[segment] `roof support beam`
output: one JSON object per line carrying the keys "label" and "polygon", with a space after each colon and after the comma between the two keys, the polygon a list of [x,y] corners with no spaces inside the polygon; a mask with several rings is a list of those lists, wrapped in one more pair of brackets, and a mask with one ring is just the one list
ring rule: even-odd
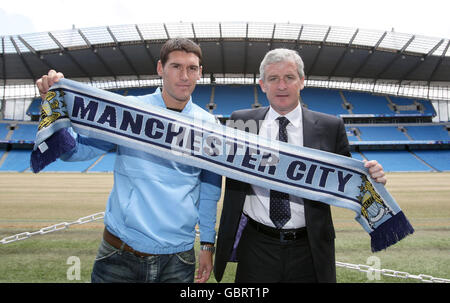
{"label": "roof support beam", "polygon": [[107,30],[110,35],[114,41],[116,46],[116,49],[118,49],[133,72],[138,78],[139,80],[140,78],[140,76],[135,68],[131,62],[129,58],[126,54],[122,49],[118,41],[112,32],[109,26],[107,26]]}
{"label": "roof support beam", "polygon": [[427,58],[433,54],[436,49],[440,47],[440,46],[444,41],[444,39],[442,39],[425,55],[421,56],[419,61],[411,68],[401,77],[401,82],[408,78],[412,73],[424,63]]}
{"label": "roof support beam", "polygon": [[153,66],[155,73],[157,69],[157,61],[153,55],[151,53],[149,49],[149,45],[146,43],[142,33],[137,24],[135,27],[141,40],[143,46],[145,51],[150,59],[150,61]]}
{"label": "roof support beam", "polygon": [[316,64],[319,59],[323,49],[323,46],[326,41],[331,30],[331,26],[329,26],[327,32],[324,37],[322,41],[319,46],[318,45],[319,50],[316,55],[306,74],[309,75],[311,74],[311,71],[313,71]]}
{"label": "roof support beam", "polygon": [[2,74],[4,82],[3,85],[6,86],[6,68],[5,51],[5,37],[3,36],[2,35],[1,40],[2,51],[0,55],[1,55],[2,63]]}
{"label": "roof support beam", "polygon": [[30,51],[33,54],[45,65],[46,65],[49,70],[51,69],[55,69],[46,59],[45,61],[44,55],[37,51],[23,38],[19,35],[18,38]]}
{"label": "roof support beam", "polygon": [[117,77],[110,67],[109,67],[103,59],[98,53],[98,51],[90,42],[84,34],[79,28],[78,31],[78,32],[83,39],[86,43],[87,45],[92,51],[96,57],[104,67],[107,71],[107,72],[113,76],[116,81],[117,79]]}
{"label": "roof support beam", "polygon": [[378,79],[382,75],[389,69],[390,69],[393,64],[400,58],[403,57],[403,53],[412,42],[415,38],[415,35],[413,35],[404,46],[403,46],[401,50],[397,51],[397,54],[393,57],[389,63],[385,65],[381,72],[378,73],[375,78]]}
{"label": "roof support beam", "polygon": [[379,46],[386,36],[387,35],[387,31],[386,30],[377,42],[369,51],[369,53],[365,60],[364,60],[355,72],[351,78],[352,78],[351,82],[353,82],[353,79],[357,77],[360,72],[365,66],[369,61],[371,56]]}
{"label": "roof support beam", "polygon": [[14,40],[13,36],[10,36],[10,39],[18,55],[26,69],[32,78],[34,83],[37,79],[37,78],[24,58],[22,53],[17,45],[16,41]]}
{"label": "roof support beam", "polygon": [[246,27],[246,34],[244,42],[244,78],[247,73],[247,62],[249,42],[248,35],[249,24],[247,22]]}
{"label": "roof support beam", "polygon": [[65,47],[57,40],[51,32],[47,32],[50,37],[57,45],[60,49],[61,53],[60,52],[61,55],[64,54],[71,60],[84,75],[88,77],[91,82],[92,82],[92,77],[80,64],[71,54],[71,53],[67,51]]}
{"label": "roof support beam", "polygon": [[226,72],[225,57],[225,53],[223,43],[222,30],[222,26],[220,22],[219,25],[219,30],[220,34],[219,43],[221,51],[221,61],[223,74],[225,77]]}
{"label": "roof support beam", "polygon": [[351,49],[353,42],[355,39],[359,31],[359,29],[356,29],[356,30],[348,44],[345,50],[337,61],[328,78],[329,81],[333,75],[334,77],[336,71],[341,64],[343,60],[343,59]]}
{"label": "roof support beam", "polygon": [[447,43],[447,44],[436,65],[433,70],[433,71],[428,79],[428,86],[430,85],[431,81],[433,81],[434,76],[437,70],[441,65],[441,64],[445,57],[445,55],[447,52],[450,46],[450,39]]}

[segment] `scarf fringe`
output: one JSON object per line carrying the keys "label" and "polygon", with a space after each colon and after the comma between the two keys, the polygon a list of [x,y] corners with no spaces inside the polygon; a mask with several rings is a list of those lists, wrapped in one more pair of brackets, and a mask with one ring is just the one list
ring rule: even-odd
{"label": "scarf fringe", "polygon": [[375,230],[370,233],[371,239],[371,246],[372,252],[377,252],[386,248],[398,242],[410,234],[414,233],[414,229],[402,211],[400,211],[388,220],[380,225]]}
{"label": "scarf fringe", "polygon": [[46,148],[43,152],[39,147],[32,151],[31,155],[30,160],[31,167],[34,173],[37,173],[60,157],[60,156],[74,148],[76,144],[75,139],[70,135],[66,129],[60,129],[49,137],[44,143],[46,144]]}

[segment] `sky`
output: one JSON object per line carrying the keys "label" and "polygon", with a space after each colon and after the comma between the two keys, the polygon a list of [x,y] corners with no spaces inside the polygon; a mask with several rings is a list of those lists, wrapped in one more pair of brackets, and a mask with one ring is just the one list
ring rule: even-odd
{"label": "sky", "polygon": [[113,25],[153,23],[194,22],[228,22],[232,21],[309,24],[338,26],[387,31],[394,29],[395,32],[450,39],[450,25],[449,16],[450,0],[371,0],[311,0],[307,1],[297,0],[225,0],[221,1],[213,0],[168,0],[162,1],[140,0],[39,0],[23,0],[19,1],[3,0],[0,6],[0,36],[70,29],[74,26],[78,28]]}

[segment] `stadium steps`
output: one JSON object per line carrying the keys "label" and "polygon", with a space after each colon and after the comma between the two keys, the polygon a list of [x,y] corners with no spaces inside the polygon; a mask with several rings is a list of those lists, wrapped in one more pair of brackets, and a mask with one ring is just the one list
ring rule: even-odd
{"label": "stadium steps", "polygon": [[398,126],[398,130],[404,134],[408,139],[409,140],[413,141],[414,139],[408,134],[407,129],[403,126]]}
{"label": "stadium steps", "polygon": [[103,154],[93,163],[83,171],[81,172],[85,173],[90,171],[89,170],[96,166],[105,156],[108,153],[104,153],[106,154]]}
{"label": "stadium steps", "polygon": [[8,141],[10,140],[14,132],[13,128],[9,127],[9,131],[7,133],[5,137],[5,140]]}
{"label": "stadium steps", "polygon": [[[252,108],[257,108],[261,107],[261,104],[259,103],[258,92],[257,86],[255,84],[254,89],[254,104],[252,104]],[[300,101],[301,103],[301,100]]]}
{"label": "stadium steps", "polygon": [[216,86],[214,84],[211,89],[211,93],[210,98],[208,106],[207,104],[210,113],[213,114],[214,111],[217,107],[217,103],[216,105],[214,101],[215,97],[215,90]]}
{"label": "stadium steps", "polygon": [[343,108],[347,110],[349,114],[353,114],[353,105],[349,102],[348,101],[346,97],[345,96],[342,91],[339,91],[339,96],[340,94],[342,101],[343,99]]}
{"label": "stadium steps", "polygon": [[442,171],[434,167],[428,163],[420,157],[413,152],[414,151],[409,150],[410,153],[418,160],[424,164],[429,167],[435,172],[440,172]]}
{"label": "stadium steps", "polygon": [[6,151],[1,155],[0,160],[0,167],[2,166],[6,159],[8,155],[8,151]]}
{"label": "stadium steps", "polygon": [[388,106],[391,110],[397,114],[399,114],[399,110],[398,112],[396,105],[391,99],[389,96],[385,96],[388,102]]}

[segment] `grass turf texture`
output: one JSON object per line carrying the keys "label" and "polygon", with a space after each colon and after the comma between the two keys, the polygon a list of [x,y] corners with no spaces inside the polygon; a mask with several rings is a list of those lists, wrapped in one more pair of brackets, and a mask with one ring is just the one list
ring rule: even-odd
{"label": "grass turf texture", "polygon": [[[354,212],[332,206],[334,224],[336,231],[336,260],[347,263],[377,266],[381,269],[391,269],[409,273],[414,275],[423,274],[450,280],[450,173],[389,173],[387,188],[396,200],[414,227],[416,232],[388,249],[374,254],[370,250],[370,237],[354,219]],[[0,239],[25,231],[32,232],[60,222],[71,222],[81,217],[104,211],[113,180],[112,174],[50,173],[33,174],[27,173],[0,173]],[[81,225],[74,225],[65,230],[42,235],[37,235],[25,240],[7,244],[0,244],[0,282],[89,282],[93,262],[102,236],[103,220]],[[412,279],[402,279],[381,275],[379,280],[372,280],[363,272],[337,267],[337,281],[341,283],[348,282],[417,282]],[[67,274],[73,263],[67,264],[68,258],[72,256],[78,257],[81,265],[80,280],[67,280]],[[229,263],[222,282],[233,282],[236,264]],[[370,256],[379,257],[379,264],[367,263]],[[218,216],[219,221],[222,205],[219,201]],[[216,282],[213,275],[209,282]],[[196,243],[196,251],[200,246]]]}

